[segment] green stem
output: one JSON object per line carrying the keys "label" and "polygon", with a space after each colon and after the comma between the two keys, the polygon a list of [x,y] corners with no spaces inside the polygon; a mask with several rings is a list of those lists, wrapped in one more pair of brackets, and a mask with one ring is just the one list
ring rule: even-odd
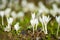
{"label": "green stem", "polygon": [[58,24],[57,33],[57,37],[58,35],[59,30],[59,26]]}
{"label": "green stem", "polygon": [[34,33],[34,25],[33,27],[33,35]]}
{"label": "green stem", "polygon": [[37,24],[36,26],[36,31],[37,29]]}
{"label": "green stem", "polygon": [[3,20],[3,15],[2,18],[2,25],[4,25]]}
{"label": "green stem", "polygon": [[47,24],[45,24],[45,34],[49,34],[47,32]]}
{"label": "green stem", "polygon": [[44,25],[42,23],[42,31],[44,31]]}

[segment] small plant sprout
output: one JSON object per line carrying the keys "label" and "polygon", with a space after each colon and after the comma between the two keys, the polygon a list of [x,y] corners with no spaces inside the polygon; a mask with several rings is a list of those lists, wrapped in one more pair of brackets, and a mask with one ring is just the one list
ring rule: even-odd
{"label": "small plant sprout", "polygon": [[0,11],[0,14],[2,18],[2,25],[4,25],[3,20],[4,15],[4,11]]}
{"label": "small plant sprout", "polygon": [[11,27],[8,23],[8,27],[7,25],[4,29],[4,31],[10,32],[11,31]]}
{"label": "small plant sprout", "polygon": [[14,25],[14,28],[17,32],[20,28],[19,23],[17,23]]}
{"label": "small plant sprout", "polygon": [[57,17],[56,15],[56,20],[58,24],[57,33],[57,37],[58,35],[58,34],[60,23],[60,16]]}
{"label": "small plant sprout", "polygon": [[13,19],[14,18],[9,17],[11,18],[7,18],[7,21],[9,25],[12,25]]}
{"label": "small plant sprout", "polygon": [[33,12],[32,17],[30,21],[31,24],[33,28],[33,35],[34,33],[34,27],[36,24],[36,29],[37,31],[38,20],[39,19],[35,18],[35,12],[34,14]]}
{"label": "small plant sprout", "polygon": [[44,24],[43,29],[44,33],[47,34],[48,34],[47,30],[47,26],[48,22],[52,19],[48,16],[48,17],[43,15],[41,19],[40,17],[40,21],[42,24],[43,26]]}

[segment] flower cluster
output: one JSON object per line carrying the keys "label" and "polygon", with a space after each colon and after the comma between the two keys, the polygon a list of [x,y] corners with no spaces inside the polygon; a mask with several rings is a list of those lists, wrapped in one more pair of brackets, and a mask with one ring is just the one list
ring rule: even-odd
{"label": "flower cluster", "polygon": [[[2,11],[0,11],[0,15],[2,17],[2,25],[4,25],[4,20],[3,19],[4,18],[4,15],[6,18],[7,19],[7,22],[8,23],[7,26],[4,28],[4,31],[6,31],[8,32],[11,31],[11,26],[13,22],[14,22],[17,18],[21,20],[22,19],[23,20],[25,18],[24,16],[25,16],[25,13],[27,13],[27,12],[34,12],[37,11],[37,14],[36,13],[31,13],[31,20],[30,20],[31,26],[33,27],[33,34],[34,34],[34,31],[36,26],[36,31],[38,27],[39,21],[41,22],[42,25],[42,30],[45,34],[48,34],[47,26],[50,20],[51,20],[51,17],[49,17],[49,15],[52,15],[56,20],[58,24],[57,35],[58,35],[59,27],[60,26],[60,16],[57,17],[57,14],[59,14],[60,15],[60,8],[58,8],[57,4],[52,4],[52,9],[49,9],[47,7],[45,7],[45,5],[41,1],[38,3],[38,7],[37,6],[35,6],[35,4],[33,2],[29,2],[28,4],[27,0],[22,0],[22,2],[21,2],[21,7],[22,7],[21,9],[23,9],[20,11],[20,8],[17,0],[15,2],[12,2],[12,0],[11,0],[11,3],[14,3],[9,5],[10,7],[9,7]],[[17,31],[20,29],[19,22],[14,25],[14,28]],[[14,7],[14,10],[11,9],[12,7]],[[14,5],[17,5],[14,7]],[[45,15],[48,14],[48,16]],[[5,8],[5,6],[3,8]],[[17,10],[18,12],[16,12]],[[4,4],[5,5],[6,3]],[[15,4],[13,5],[13,4]],[[4,1],[4,0],[3,0]],[[56,0],[55,0],[56,1]],[[3,5],[2,5],[3,6]],[[13,5],[13,6],[12,5]],[[1,7],[0,7],[1,8]],[[19,11],[18,10],[19,10]]]}
{"label": "flower cluster", "polygon": [[35,12],[34,14],[33,12],[32,17],[30,21],[31,24],[33,28],[33,35],[34,33],[34,27],[36,24],[36,29],[37,31],[38,20],[35,16]]}
{"label": "flower cluster", "polygon": [[[47,24],[48,24],[48,22],[52,19],[48,16],[48,17],[47,16],[42,16],[42,18],[41,17],[39,18],[40,19],[40,21],[42,23],[42,26],[43,26],[43,30],[45,32],[45,34],[47,34]],[[43,25],[45,25],[43,26]],[[45,27],[44,27],[45,26]],[[45,28],[45,29],[44,29]]]}

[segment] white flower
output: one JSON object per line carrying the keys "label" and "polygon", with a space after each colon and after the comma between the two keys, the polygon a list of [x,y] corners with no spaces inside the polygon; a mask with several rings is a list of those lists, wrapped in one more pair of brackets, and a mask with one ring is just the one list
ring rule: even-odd
{"label": "white flower", "polygon": [[43,9],[38,8],[40,9],[38,11],[39,15],[43,13]]}
{"label": "white flower", "polygon": [[33,12],[32,17],[30,22],[33,27],[35,24],[38,25],[38,20],[39,19],[35,18],[35,12],[34,14]]}
{"label": "white flower", "polygon": [[17,23],[14,25],[14,28],[17,32],[20,28],[19,23]]}
{"label": "white flower", "polygon": [[30,22],[33,28],[33,35],[34,33],[34,27],[36,22],[35,21],[35,14],[36,13],[32,14],[32,18],[31,18]]}
{"label": "white flower", "polygon": [[28,3],[27,4],[27,0],[22,0],[21,5],[23,6],[21,7],[26,7]]}
{"label": "white flower", "polygon": [[39,14],[43,13],[46,12],[44,13],[49,13],[48,7],[47,9],[44,4],[41,2],[39,2],[38,5],[39,5],[39,9],[38,10]]}
{"label": "white flower", "polygon": [[23,10],[24,12],[28,12],[30,10],[26,7],[24,7]]}
{"label": "white flower", "polygon": [[30,2],[31,3],[28,3],[27,7],[30,11],[34,11],[36,7],[35,7],[34,3]]}
{"label": "white flower", "polygon": [[30,14],[32,15],[32,19],[35,19],[35,13],[32,13],[34,14]]}
{"label": "white flower", "polygon": [[3,21],[4,13],[5,15],[4,11],[0,11],[0,14],[2,18],[2,25],[4,25]]}
{"label": "white flower", "polygon": [[49,17],[45,16],[42,16],[42,19],[40,16],[40,22],[46,24],[52,19],[48,16]]}
{"label": "white flower", "polygon": [[60,25],[60,16],[57,17],[56,15],[56,20],[58,23],[57,34],[58,37],[58,33]]}
{"label": "white flower", "polygon": [[14,19],[18,16],[17,15],[15,11],[13,11],[12,10],[11,15]]}
{"label": "white flower", "polygon": [[44,31],[46,35],[47,33],[47,26],[48,22],[52,19],[48,16],[48,17],[43,15],[41,19],[41,17],[39,18],[41,23],[42,23],[42,27],[44,24],[45,28],[45,32],[44,30],[44,26],[43,28],[43,32]]}
{"label": "white flower", "polygon": [[43,18],[39,17],[39,20],[43,25],[44,21],[43,23]]}
{"label": "white flower", "polygon": [[46,24],[52,19],[48,16],[47,18],[47,16],[43,16],[43,20],[44,24]]}
{"label": "white flower", "polygon": [[54,17],[55,17],[57,13],[53,10],[50,10],[50,14]]}
{"label": "white flower", "polygon": [[35,26],[35,19],[31,19],[30,22],[33,27]]}
{"label": "white flower", "polygon": [[39,19],[35,18],[35,14],[36,13],[32,14],[32,18],[31,18],[30,22],[33,28],[33,35],[34,33],[34,28],[36,24],[36,29],[37,31],[38,20]]}
{"label": "white flower", "polygon": [[5,15],[8,17],[9,17],[11,10],[11,8],[7,8],[5,11]]}
{"label": "white flower", "polygon": [[4,30],[5,31],[9,32],[10,30],[11,32],[11,26],[9,25],[5,27]]}
{"label": "white flower", "polygon": [[39,23],[37,18],[35,18],[36,30],[37,30],[38,23]]}
{"label": "white flower", "polygon": [[38,23],[39,23],[37,18],[35,18],[35,24],[38,25]]}
{"label": "white flower", "polygon": [[60,16],[57,17],[56,15],[56,20],[58,24],[57,31],[57,37],[58,35],[60,24]]}
{"label": "white flower", "polygon": [[60,23],[60,16],[57,17],[56,15],[56,20],[58,23],[59,25]]}
{"label": "white flower", "polygon": [[2,17],[4,16],[4,11],[0,11],[1,18]]}
{"label": "white flower", "polygon": [[45,8],[44,4],[42,4],[44,3],[40,1],[38,4],[39,7],[41,8]]}
{"label": "white flower", "polygon": [[58,9],[57,4],[53,4],[52,7],[53,5],[53,10],[56,12],[58,12]]}
{"label": "white flower", "polygon": [[49,11],[46,7],[45,9],[41,8],[37,11],[40,13],[40,14],[46,12],[44,13],[49,13]]}
{"label": "white flower", "polygon": [[36,21],[35,23],[35,19],[31,19],[30,22],[33,28],[33,35],[34,33],[34,28]]}
{"label": "white flower", "polygon": [[35,17],[35,13],[34,13],[31,15],[32,17],[30,21],[30,22],[33,27],[36,23]]}
{"label": "white flower", "polygon": [[20,11],[22,12],[18,12],[17,16],[18,18],[21,17],[19,18],[24,17],[24,12]]}
{"label": "white flower", "polygon": [[53,6],[53,9],[49,11],[51,12],[49,13],[53,14],[51,15],[55,17],[57,14],[58,12],[59,14],[59,10],[56,4],[51,5]]}
{"label": "white flower", "polygon": [[22,0],[21,4],[23,8],[23,11],[25,12],[29,11],[28,10],[27,6],[28,4],[27,0]]}
{"label": "white flower", "polygon": [[13,18],[7,18],[7,21],[9,25],[11,25],[13,21]]}

